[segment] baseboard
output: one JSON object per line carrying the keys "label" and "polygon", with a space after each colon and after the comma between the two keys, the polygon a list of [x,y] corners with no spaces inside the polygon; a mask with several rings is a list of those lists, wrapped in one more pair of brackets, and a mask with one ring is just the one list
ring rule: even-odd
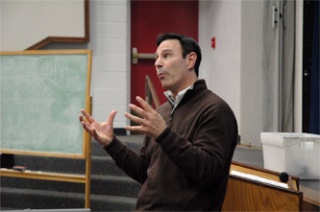
{"label": "baseboard", "polygon": [[127,131],[123,128],[114,128],[114,132],[116,135],[123,136],[127,135]]}

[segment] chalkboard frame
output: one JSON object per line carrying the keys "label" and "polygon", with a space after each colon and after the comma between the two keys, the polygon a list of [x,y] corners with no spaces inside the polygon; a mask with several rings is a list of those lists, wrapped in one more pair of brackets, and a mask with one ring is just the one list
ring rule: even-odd
{"label": "chalkboard frame", "polygon": [[[19,56],[36,55],[34,56],[40,55],[38,56],[64,55],[68,56],[69,55],[86,55],[87,63],[86,83],[86,87],[85,102],[84,109],[91,112],[91,105],[90,88],[91,76],[92,54],[92,50],[86,49],[82,50],[37,50],[15,51],[6,51],[0,52],[0,57],[5,55],[6,56],[13,56],[11,57]],[[16,154],[27,155],[39,156],[52,157],[73,158],[77,158],[84,159],[88,156],[87,148],[89,144],[90,140],[90,136],[83,130],[82,143],[82,153],[71,153],[59,152],[37,151],[28,150],[26,151],[22,150],[10,149],[1,149],[0,145],[0,153]],[[79,108],[79,114],[81,109]],[[1,63],[1,58],[0,61]]]}

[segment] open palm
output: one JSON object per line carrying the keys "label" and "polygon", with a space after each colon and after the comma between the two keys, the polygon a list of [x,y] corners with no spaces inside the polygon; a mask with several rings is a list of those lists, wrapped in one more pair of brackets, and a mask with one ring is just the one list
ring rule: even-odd
{"label": "open palm", "polygon": [[114,136],[113,127],[113,121],[117,111],[113,110],[109,115],[108,119],[104,122],[97,122],[89,113],[84,110],[81,110],[82,115],[79,116],[79,119],[82,124],[83,128],[92,136],[94,137],[94,139],[104,146],[108,145],[112,140]]}

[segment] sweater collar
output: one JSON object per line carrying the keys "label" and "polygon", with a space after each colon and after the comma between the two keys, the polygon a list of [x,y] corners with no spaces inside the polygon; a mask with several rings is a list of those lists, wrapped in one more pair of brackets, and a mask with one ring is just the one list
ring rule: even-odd
{"label": "sweater collar", "polygon": [[[201,80],[197,80],[194,84],[179,92],[175,99],[174,98],[171,91],[165,91],[164,94],[173,108],[173,110],[176,108],[181,101],[185,95],[186,93],[190,93],[191,90],[192,91],[199,91],[207,88],[206,85],[206,83],[204,79],[199,79]],[[192,93],[194,92],[191,92]]]}
{"label": "sweater collar", "polygon": [[176,97],[173,96],[171,91],[169,90],[164,92],[164,94],[168,100],[171,105],[175,108],[177,107],[177,106],[181,101],[183,97],[188,90],[192,90],[194,86],[194,84],[190,86],[185,89],[180,91],[176,96]]}

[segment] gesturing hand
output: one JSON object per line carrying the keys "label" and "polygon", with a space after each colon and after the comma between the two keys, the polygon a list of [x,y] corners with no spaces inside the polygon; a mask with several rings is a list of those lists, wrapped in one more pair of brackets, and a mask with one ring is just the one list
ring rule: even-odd
{"label": "gesturing hand", "polygon": [[[82,124],[83,128],[92,136],[93,136],[95,140],[99,142],[102,146],[106,146],[107,145],[111,142],[114,136],[113,127],[113,121],[117,111],[113,110],[109,115],[108,119],[104,122],[97,122],[90,114],[83,110],[80,112],[84,115],[79,115],[79,119]],[[85,117],[86,119],[83,118]]]}
{"label": "gesturing hand", "polygon": [[136,99],[142,107],[142,108],[137,106],[133,104],[129,104],[129,108],[134,111],[142,117],[144,118],[142,118],[133,115],[129,113],[125,113],[125,116],[129,119],[141,125],[139,126],[126,126],[125,129],[127,130],[139,132],[143,133],[153,138],[157,138],[166,127],[166,124],[161,115],[156,112],[149,104],[140,97],[136,97]]}

